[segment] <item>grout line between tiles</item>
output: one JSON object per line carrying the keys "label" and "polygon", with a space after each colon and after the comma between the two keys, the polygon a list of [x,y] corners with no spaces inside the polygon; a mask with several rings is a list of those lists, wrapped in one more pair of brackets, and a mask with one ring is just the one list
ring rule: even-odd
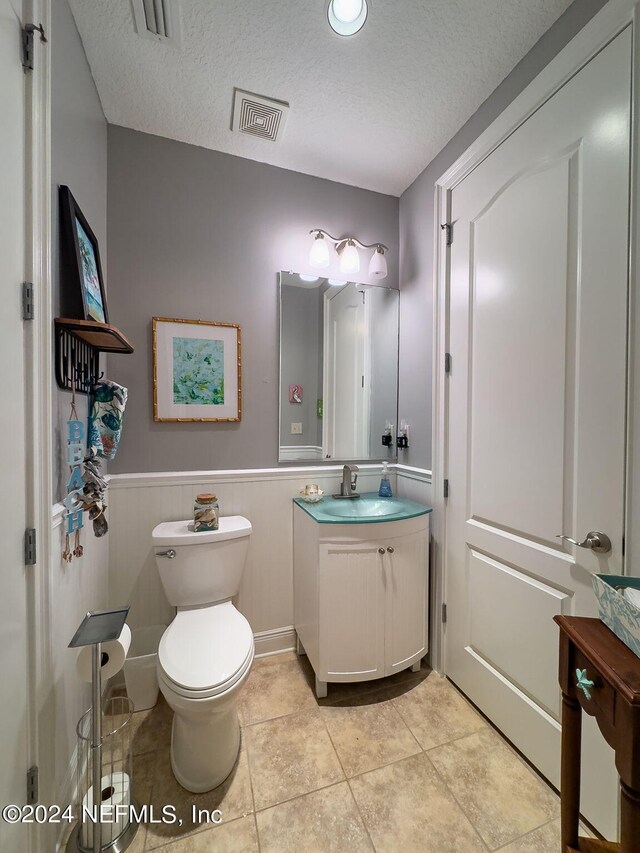
{"label": "grout line between tiles", "polygon": [[491,849],[481,834],[478,828],[465,809],[453,791],[448,784],[446,780],[439,772],[437,768],[429,756],[428,751],[425,751],[424,754],[426,759],[433,769],[437,777],[452,797],[476,834],[481,843],[487,851],[491,851]]}
{"label": "grout line between tiles", "polygon": [[241,738],[244,743],[247,755],[247,768],[248,772],[254,821],[256,830],[256,835],[259,853],[261,853],[261,846],[259,829],[257,824],[256,809],[251,766],[251,753],[249,745],[249,739],[245,737],[244,733],[241,725]]}
{"label": "grout line between tiles", "polygon": [[446,676],[445,677],[447,682],[469,706],[478,714],[479,714],[488,726],[502,741],[525,767],[559,798],[559,790],[545,777],[541,773],[511,741],[506,736],[489,717],[464,694],[459,687]]}
{"label": "grout line between tiles", "polygon": [[369,831],[369,828],[351,787],[349,778],[347,775],[338,751],[336,747],[328,727],[323,717],[323,723],[327,732],[330,741],[335,752],[342,770],[351,797],[355,805],[357,812],[360,817],[364,829],[373,851],[378,852]]}
{"label": "grout line between tiles", "polygon": [[533,829],[521,836],[496,849],[493,853],[500,853],[500,851],[504,851],[509,846],[527,838],[539,830],[559,820],[559,818],[557,817],[548,821]]}
{"label": "grout line between tiles", "polygon": [[[532,829],[523,836],[519,836],[508,841],[506,845],[502,845],[502,848],[491,848],[482,836],[475,823],[455,794],[430,757],[428,753],[441,747],[438,746],[424,752],[426,756],[436,773],[452,796],[482,842],[490,853],[499,853],[499,850],[519,840],[523,837],[558,819],[558,815],[548,821],[545,821]],[[469,737],[476,733],[475,732],[462,736]],[[445,746],[449,744],[443,744],[440,746]],[[454,740],[459,740],[462,738],[458,738]],[[450,744],[456,741],[450,741]]]}
{"label": "grout line between tiles", "polygon": [[254,805],[253,818],[255,827],[256,837],[258,848],[258,853],[261,853],[261,845],[260,834],[257,821],[257,815],[255,809],[255,803]]}
{"label": "grout line between tiles", "polygon": [[255,815],[277,807],[284,804],[289,803],[302,798],[338,785],[348,781],[347,779],[340,779],[338,780],[303,793],[297,794],[284,800],[277,802],[256,810]]}

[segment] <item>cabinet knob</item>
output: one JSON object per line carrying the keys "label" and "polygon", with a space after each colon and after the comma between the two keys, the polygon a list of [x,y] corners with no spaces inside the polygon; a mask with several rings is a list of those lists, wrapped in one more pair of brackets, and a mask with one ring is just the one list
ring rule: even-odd
{"label": "cabinet knob", "polygon": [[592,698],[591,693],[591,689],[595,687],[594,681],[588,678],[586,669],[581,670],[576,668],[576,684],[578,688],[582,690],[585,696],[589,700]]}
{"label": "cabinet knob", "polygon": [[381,546],[378,550],[378,552],[381,556],[382,555],[385,553],[385,549],[382,547]]}
{"label": "cabinet knob", "polygon": [[389,554],[393,554],[395,549],[391,546],[389,546],[388,548],[387,546],[387,551]]}

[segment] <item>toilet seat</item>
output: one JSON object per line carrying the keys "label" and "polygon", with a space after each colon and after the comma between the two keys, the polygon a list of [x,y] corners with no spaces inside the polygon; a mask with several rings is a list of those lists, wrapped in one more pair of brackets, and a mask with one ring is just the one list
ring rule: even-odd
{"label": "toilet seat", "polygon": [[225,692],[242,679],[252,664],[254,652],[253,633],[247,620],[229,601],[208,606],[179,611],[161,639],[158,654],[159,676],[168,688],[184,698],[205,699]]}

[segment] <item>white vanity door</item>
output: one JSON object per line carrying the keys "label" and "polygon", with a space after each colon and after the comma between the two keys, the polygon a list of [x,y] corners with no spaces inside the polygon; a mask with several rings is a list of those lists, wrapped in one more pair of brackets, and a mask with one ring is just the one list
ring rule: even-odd
{"label": "white vanity door", "polygon": [[320,547],[319,631],[320,665],[316,674],[321,680],[334,682],[372,679],[385,675],[385,591],[383,583],[383,559],[387,554],[381,542],[362,543],[333,545],[327,544]]}
{"label": "white vanity door", "polygon": [[389,675],[407,668],[427,653],[428,576],[428,531],[421,531],[410,535],[392,539],[386,542],[383,576],[386,596],[386,674]]}

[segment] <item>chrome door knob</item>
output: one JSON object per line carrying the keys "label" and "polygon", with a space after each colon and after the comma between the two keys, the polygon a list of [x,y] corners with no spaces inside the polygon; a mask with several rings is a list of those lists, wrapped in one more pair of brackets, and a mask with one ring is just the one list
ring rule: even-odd
{"label": "chrome door knob", "polygon": [[555,537],[565,540],[578,547],[586,548],[592,550],[597,553],[608,553],[611,549],[611,542],[609,538],[606,534],[596,531],[590,531],[582,542],[575,540],[568,536],[560,534]]}

